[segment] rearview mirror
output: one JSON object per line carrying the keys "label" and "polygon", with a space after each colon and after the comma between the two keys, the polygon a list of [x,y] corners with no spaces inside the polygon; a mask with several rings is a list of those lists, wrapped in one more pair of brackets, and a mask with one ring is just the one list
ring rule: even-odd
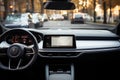
{"label": "rearview mirror", "polygon": [[75,4],[69,1],[47,1],[49,2],[44,2],[44,9],[50,9],[53,10],[51,9],[56,10],[71,10],[75,9]]}

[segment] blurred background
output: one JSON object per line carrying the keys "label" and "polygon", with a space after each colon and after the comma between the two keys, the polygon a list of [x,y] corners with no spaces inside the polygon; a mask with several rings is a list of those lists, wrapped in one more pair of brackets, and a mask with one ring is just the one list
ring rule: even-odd
{"label": "blurred background", "polygon": [[120,0],[70,0],[75,3],[76,7],[76,9],[74,10],[66,10],[62,11],[64,10],[59,11],[53,10],[48,10],[44,9],[43,4],[46,0],[0,0],[0,20],[4,20],[8,14],[15,13],[27,13],[25,12],[38,13],[43,14],[48,16],[48,18],[53,20],[53,17],[52,16],[56,15],[60,17],[61,15],[67,20],[71,19],[73,14],[76,13],[81,13],[83,15],[83,19],[84,18],[88,21],[97,22],[101,22],[106,24],[107,23],[113,23],[113,24],[119,21],[120,19]]}

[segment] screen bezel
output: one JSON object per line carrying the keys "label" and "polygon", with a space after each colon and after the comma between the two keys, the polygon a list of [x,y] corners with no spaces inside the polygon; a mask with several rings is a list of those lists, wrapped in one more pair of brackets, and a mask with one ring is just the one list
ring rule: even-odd
{"label": "screen bezel", "polygon": [[[76,48],[76,44],[75,37],[74,35],[45,35],[44,37],[43,44],[43,48]],[[57,47],[56,45],[56,47],[52,47],[51,44],[51,38],[54,37],[61,37],[59,36],[63,37],[67,36],[70,37],[71,36],[73,40],[72,39],[73,43],[72,41],[72,46],[61,46]],[[49,46],[47,46],[48,43]]]}

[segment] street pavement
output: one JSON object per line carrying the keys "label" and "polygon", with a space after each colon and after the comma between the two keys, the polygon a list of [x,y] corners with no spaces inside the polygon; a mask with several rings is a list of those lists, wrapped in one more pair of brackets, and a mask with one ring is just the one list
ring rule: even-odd
{"label": "street pavement", "polygon": [[98,23],[88,22],[84,24],[71,24],[70,21],[66,20],[62,21],[50,21],[44,22],[44,26],[40,28],[65,28],[63,29],[70,28],[68,29],[72,28],[73,30],[73,28],[78,29],[109,29],[107,28],[111,29],[115,28],[115,25],[105,24]]}

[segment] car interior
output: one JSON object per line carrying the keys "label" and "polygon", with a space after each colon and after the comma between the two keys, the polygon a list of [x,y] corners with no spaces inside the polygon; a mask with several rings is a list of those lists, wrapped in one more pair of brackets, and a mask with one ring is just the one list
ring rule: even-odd
{"label": "car interior", "polygon": [[[120,25],[116,25],[115,29],[110,30],[104,29],[106,30],[100,29],[42,29],[38,30],[30,28],[18,28],[10,29],[4,28],[4,27],[1,23],[0,28],[0,80],[21,80],[25,79],[32,80],[99,80],[97,79],[107,80],[111,79],[116,80],[120,79],[119,75],[120,69],[120,33],[119,29]],[[75,9],[75,5],[71,2],[68,0],[51,0],[49,1],[44,3],[44,7],[45,9],[66,10],[70,10]],[[65,5],[65,7],[62,6]]]}

